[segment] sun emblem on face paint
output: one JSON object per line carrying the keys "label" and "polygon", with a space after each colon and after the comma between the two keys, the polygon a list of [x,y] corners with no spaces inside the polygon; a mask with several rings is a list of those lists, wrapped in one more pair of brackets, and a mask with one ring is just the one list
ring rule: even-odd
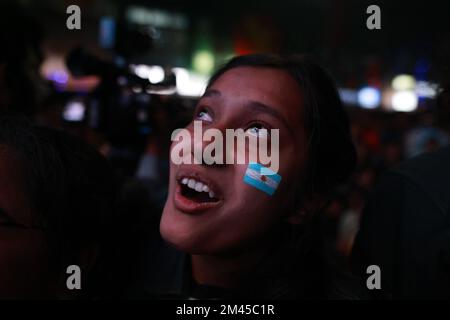
{"label": "sun emblem on face paint", "polygon": [[273,195],[279,184],[281,180],[281,176],[277,174],[269,169],[257,163],[250,163],[247,169],[243,179],[244,182],[264,192],[269,195]]}

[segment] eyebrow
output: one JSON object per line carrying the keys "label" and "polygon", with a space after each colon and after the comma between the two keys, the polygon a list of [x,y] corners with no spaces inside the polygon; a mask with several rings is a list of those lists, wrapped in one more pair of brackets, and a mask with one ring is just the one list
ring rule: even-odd
{"label": "eyebrow", "polygon": [[208,89],[203,95],[201,98],[210,97],[217,97],[221,96],[221,92],[217,90],[213,89]]}
{"label": "eyebrow", "polygon": [[[245,103],[245,108],[249,108],[256,112],[265,113],[270,115],[278,120],[284,124],[284,125],[288,130],[292,136],[295,136],[293,131],[291,127],[287,121],[275,108],[254,100],[249,101]],[[208,89],[201,98],[215,97],[219,97],[221,96],[221,92],[217,90],[213,89]]]}
{"label": "eyebrow", "polygon": [[275,118],[279,121],[283,123],[285,127],[289,130],[292,135],[293,133],[291,127],[285,118],[274,108],[262,103],[255,101],[250,101],[245,104],[245,108],[250,108],[256,112],[265,113],[270,115]]}

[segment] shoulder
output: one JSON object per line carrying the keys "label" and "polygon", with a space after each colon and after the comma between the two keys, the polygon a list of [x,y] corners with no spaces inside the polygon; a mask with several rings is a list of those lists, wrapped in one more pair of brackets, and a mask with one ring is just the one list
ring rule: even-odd
{"label": "shoulder", "polygon": [[[414,200],[432,201],[439,211],[447,213],[450,211],[450,146],[432,153],[425,154],[404,162],[397,167],[389,170],[381,182],[382,187],[393,188],[401,188],[410,193],[417,193],[421,196]],[[415,199],[409,196],[408,200],[412,201]]]}
{"label": "shoulder", "polygon": [[435,179],[441,180],[442,179],[450,179],[450,146],[431,153],[427,153],[406,161],[390,171],[412,179],[415,181]]}

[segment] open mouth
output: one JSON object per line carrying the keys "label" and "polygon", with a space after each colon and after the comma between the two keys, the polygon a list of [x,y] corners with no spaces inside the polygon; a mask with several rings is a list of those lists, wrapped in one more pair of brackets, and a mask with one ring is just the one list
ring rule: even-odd
{"label": "open mouth", "polygon": [[193,213],[202,211],[216,207],[223,203],[223,201],[217,193],[217,188],[212,182],[208,183],[207,180],[202,178],[197,174],[190,173],[186,175],[180,176],[177,180],[176,192],[174,198],[175,206],[181,211],[188,213]]}
{"label": "open mouth", "polygon": [[219,201],[215,196],[214,192],[210,188],[207,184],[204,183],[193,178],[184,177],[179,181],[181,194],[184,197],[198,203],[211,203]]}

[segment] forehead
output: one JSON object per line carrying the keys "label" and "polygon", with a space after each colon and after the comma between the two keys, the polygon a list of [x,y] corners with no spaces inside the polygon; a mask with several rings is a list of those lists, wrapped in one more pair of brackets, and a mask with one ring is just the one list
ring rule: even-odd
{"label": "forehead", "polygon": [[234,100],[235,102],[249,100],[256,101],[275,108],[286,116],[287,119],[300,119],[303,107],[303,96],[300,87],[293,77],[285,71],[279,69],[264,67],[238,67],[227,71],[222,75],[211,85],[210,89],[214,89],[221,92],[221,98],[228,100]]}

